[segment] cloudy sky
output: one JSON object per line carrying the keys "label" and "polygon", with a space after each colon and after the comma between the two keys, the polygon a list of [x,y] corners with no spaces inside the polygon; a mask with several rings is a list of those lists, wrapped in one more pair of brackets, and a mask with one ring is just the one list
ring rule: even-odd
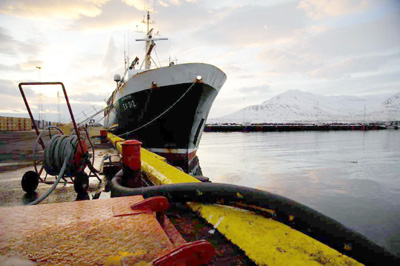
{"label": "cloudy sky", "polygon": [[[108,98],[114,87],[113,75],[122,72],[125,52],[132,60],[135,56],[144,57],[143,43],[133,41],[143,36],[138,31],[145,29],[141,23],[146,10],[155,8],[153,15],[155,32],[160,31],[160,37],[169,37],[168,41],[158,42],[156,60],[166,65],[171,57],[179,63],[198,62],[214,64],[227,74],[228,79],[215,102],[209,117],[218,117],[252,104],[258,104],[289,89],[297,89],[323,95],[355,95],[392,94],[400,92],[400,0],[309,0],[293,1],[271,0],[51,0],[1,0],[0,5],[0,96],[2,100],[0,107],[0,115],[26,116],[26,111],[18,90],[18,83],[24,81],[60,81],[65,83],[75,112],[80,119],[83,111],[88,114],[105,105],[104,100]],[[33,87],[26,90],[35,115],[40,102],[49,117],[58,113],[57,87],[38,88]],[[66,113],[62,111],[62,120],[66,119]]]}

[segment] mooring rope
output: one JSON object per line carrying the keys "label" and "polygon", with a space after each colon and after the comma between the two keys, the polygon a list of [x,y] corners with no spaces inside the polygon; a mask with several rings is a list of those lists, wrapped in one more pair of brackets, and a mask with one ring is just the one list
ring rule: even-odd
{"label": "mooring rope", "polygon": [[139,127],[128,132],[126,132],[118,135],[116,135],[120,137],[128,135],[134,132],[139,130],[139,129],[143,128],[152,123],[158,119],[170,110],[186,95],[196,83],[196,81],[192,83],[185,93],[180,96],[172,105],[160,114],[154,118],[150,121]]}

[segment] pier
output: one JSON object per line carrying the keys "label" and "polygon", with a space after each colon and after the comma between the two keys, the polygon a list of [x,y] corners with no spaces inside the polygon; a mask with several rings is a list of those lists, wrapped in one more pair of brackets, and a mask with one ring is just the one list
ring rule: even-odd
{"label": "pier", "polygon": [[204,131],[207,132],[260,132],[301,131],[318,131],[341,130],[359,130],[363,131],[368,130],[383,130],[388,128],[388,126],[382,123],[360,124],[333,123],[329,124],[313,124],[291,123],[273,123],[253,124],[247,125],[231,123],[225,123],[221,124],[206,124]]}

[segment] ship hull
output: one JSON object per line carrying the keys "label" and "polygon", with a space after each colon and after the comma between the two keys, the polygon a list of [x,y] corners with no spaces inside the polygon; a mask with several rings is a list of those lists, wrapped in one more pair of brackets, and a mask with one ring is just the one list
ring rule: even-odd
{"label": "ship hull", "polygon": [[215,98],[226,79],[226,75],[216,67],[204,64],[185,64],[147,71],[132,76],[124,86],[115,92],[112,107],[106,116],[106,126],[118,125],[112,130],[115,134],[127,139],[137,139],[142,142],[142,146],[165,157],[172,164],[180,167],[186,172],[193,172],[197,167],[196,153],[209,111]]}

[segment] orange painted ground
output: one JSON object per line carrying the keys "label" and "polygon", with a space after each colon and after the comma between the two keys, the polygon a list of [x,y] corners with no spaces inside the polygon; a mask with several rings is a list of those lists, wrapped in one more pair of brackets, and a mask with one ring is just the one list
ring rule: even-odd
{"label": "orange painted ground", "polygon": [[149,262],[172,249],[181,243],[172,243],[164,232],[153,213],[146,213],[117,217],[113,217],[113,208],[121,209],[143,199],[141,196],[135,196],[89,201],[83,201],[63,203],[43,204],[34,206],[4,207],[0,208],[0,255],[17,256],[35,261],[40,265],[44,264],[67,265],[71,264],[88,265],[99,265],[104,264],[106,259],[112,256],[117,256],[123,252],[137,254],[144,260]]}

